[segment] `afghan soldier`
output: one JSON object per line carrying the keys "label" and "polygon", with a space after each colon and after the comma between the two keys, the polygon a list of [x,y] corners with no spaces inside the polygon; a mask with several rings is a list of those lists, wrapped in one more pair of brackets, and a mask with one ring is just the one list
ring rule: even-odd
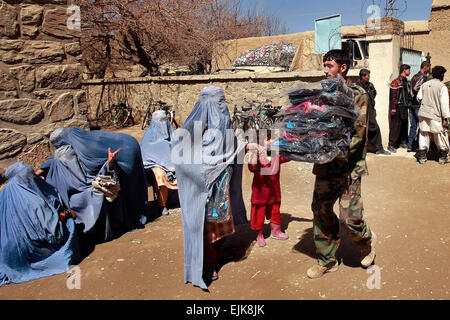
{"label": "afghan soldier", "polygon": [[[344,226],[349,236],[361,249],[361,265],[368,268],[375,260],[375,249],[376,237],[363,218],[363,203],[361,199],[361,176],[367,173],[366,154],[367,130],[367,113],[369,98],[366,92],[361,86],[351,85],[356,106],[362,114],[355,122],[349,152],[346,159],[337,158],[330,163],[314,166],[313,172],[316,176],[312,206],[314,230],[314,241],[318,258],[318,263],[307,270],[308,278],[318,278],[328,272],[337,271],[339,264],[335,255],[340,243],[339,234],[340,223]],[[345,79],[352,60],[344,50],[331,50],[323,58],[325,74],[327,78],[334,78],[339,74]],[[333,206],[339,198],[340,215],[338,219],[333,210]]]}

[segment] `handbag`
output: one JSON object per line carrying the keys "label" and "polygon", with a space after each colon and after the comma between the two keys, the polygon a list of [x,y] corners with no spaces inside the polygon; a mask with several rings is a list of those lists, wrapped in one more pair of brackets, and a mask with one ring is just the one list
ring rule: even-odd
{"label": "handbag", "polygon": [[206,207],[206,220],[209,222],[218,223],[227,221],[231,218],[231,214],[230,189],[230,183],[233,170],[231,166],[228,166],[215,181],[212,186],[211,191],[207,198]]}

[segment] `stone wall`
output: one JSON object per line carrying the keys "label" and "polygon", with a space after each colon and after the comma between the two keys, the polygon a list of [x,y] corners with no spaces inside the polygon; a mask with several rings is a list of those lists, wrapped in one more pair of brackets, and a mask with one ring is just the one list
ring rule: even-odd
{"label": "stone wall", "polygon": [[[173,106],[176,114],[176,120],[180,125],[187,118],[198,99],[201,89],[210,85],[218,86],[224,89],[226,99],[230,112],[233,112],[234,104],[245,105],[244,97],[247,101],[257,101],[262,102],[269,98],[274,105],[286,106],[291,105],[285,91],[297,86],[303,82],[310,82],[323,80],[323,72],[319,71],[310,72],[294,72],[263,74],[252,74],[197,76],[169,77],[153,77],[129,79],[112,79],[107,81],[97,80],[83,80],[83,88],[87,93],[89,104],[89,118],[94,119],[104,110],[109,108],[114,103],[124,102],[133,109],[132,114],[136,124],[140,124],[147,108],[149,99],[161,100]],[[358,70],[350,70],[349,75],[352,80],[356,80],[358,76]]]}
{"label": "stone wall", "polygon": [[0,168],[21,159],[36,168],[51,153],[48,141],[49,134],[57,127],[74,125],[87,128],[87,98],[85,92],[81,90],[82,74],[81,63],[80,32],[67,27],[68,14],[67,9],[70,4],[65,0],[0,0],[0,164]]}

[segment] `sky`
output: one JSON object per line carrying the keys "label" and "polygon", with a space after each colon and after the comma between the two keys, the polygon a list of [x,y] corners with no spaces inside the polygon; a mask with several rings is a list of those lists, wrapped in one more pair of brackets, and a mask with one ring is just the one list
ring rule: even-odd
{"label": "sky", "polygon": [[[374,4],[381,8],[381,16],[384,16],[385,0],[243,0],[245,8],[254,6],[261,10],[265,10],[269,13],[279,18],[281,22],[286,25],[288,33],[295,33],[314,30],[314,20],[320,18],[330,16],[336,14],[341,14],[342,18],[342,23],[344,26],[357,25],[363,25],[365,20],[371,17],[374,12],[367,13],[368,7]],[[396,0],[396,6],[399,10],[397,15],[400,19],[405,21],[416,20],[428,20],[430,15],[432,0]]]}

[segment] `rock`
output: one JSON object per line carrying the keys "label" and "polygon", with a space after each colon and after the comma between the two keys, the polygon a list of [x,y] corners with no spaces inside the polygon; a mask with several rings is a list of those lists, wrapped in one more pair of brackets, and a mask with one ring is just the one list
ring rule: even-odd
{"label": "rock", "polygon": [[0,100],[4,100],[16,98],[18,97],[18,95],[17,91],[13,90],[14,91],[9,91],[1,92],[0,90]]}
{"label": "rock", "polygon": [[12,129],[0,129],[0,159],[3,159],[15,156],[21,151],[26,144],[27,139],[24,135],[17,131]]}
{"label": "rock", "polygon": [[23,40],[6,40],[0,39],[0,60],[5,63],[9,64],[22,62],[23,58],[23,55],[19,53],[23,48],[25,43]]}
{"label": "rock", "polygon": [[64,93],[58,97],[51,107],[50,114],[50,118],[52,122],[57,122],[67,120],[73,117],[75,113],[74,112],[74,106],[73,97],[71,93]]}
{"label": "rock", "polygon": [[[42,163],[44,161],[50,157],[53,153],[52,149],[48,141],[42,141],[29,147],[28,149],[23,151],[17,158],[18,161],[22,161],[28,164],[34,168],[34,169],[38,169]],[[29,145],[30,143],[29,139],[28,141]]]}
{"label": "rock", "polygon": [[0,61],[7,64],[16,64],[22,62],[23,58],[24,57],[20,54],[15,53],[17,52],[11,51],[6,51],[0,50]]}
{"label": "rock", "polygon": [[33,25],[22,25],[21,30],[22,36],[26,36],[31,38],[35,38],[38,33],[38,27]]}
{"label": "rock", "polygon": [[0,50],[4,50],[8,51],[10,50],[19,51],[23,49],[25,42],[26,41],[20,40],[10,40],[0,39]]}
{"label": "rock", "polygon": [[67,126],[71,127],[75,127],[82,128],[82,129],[89,130],[89,125],[88,121],[86,117],[75,117],[67,122]]}
{"label": "rock", "polygon": [[27,41],[24,46],[24,49],[20,53],[24,63],[39,64],[44,64],[54,62],[62,62],[64,55],[64,51],[62,45],[56,42],[52,41],[38,41],[35,40],[31,41]]}
{"label": "rock", "polygon": [[66,53],[72,56],[76,56],[81,54],[81,49],[80,42],[75,42],[71,43],[65,44],[64,48]]}
{"label": "rock", "polygon": [[67,21],[70,16],[68,15],[66,7],[61,7],[59,8],[51,9],[44,11],[44,17],[42,25],[42,31],[48,35],[49,35],[61,38],[72,38],[75,34],[77,37],[77,31],[71,30],[67,27]]}
{"label": "rock", "polygon": [[13,68],[10,69],[11,74],[19,81],[19,87],[21,91],[30,92],[34,91],[35,85],[35,69],[30,65],[26,65],[22,66]]}
{"label": "rock", "polygon": [[11,91],[16,90],[16,86],[12,77],[8,74],[0,70],[0,90],[7,91]]}
{"label": "rock", "polygon": [[80,64],[71,64],[67,65],[61,65],[47,66],[41,67],[37,70],[36,75],[37,88],[60,89],[75,89],[81,87],[82,75],[82,69]]}
{"label": "rock", "polygon": [[26,124],[30,125],[35,124],[41,121],[44,117],[44,113],[40,102],[36,100],[26,99],[12,99],[8,100],[0,101],[0,120],[1,120],[17,124]]}
{"label": "rock", "polygon": [[81,115],[87,115],[89,110],[89,106],[87,102],[87,98],[86,93],[85,91],[81,91],[77,93],[75,97],[75,100],[77,104],[77,113]]}
{"label": "rock", "polygon": [[41,99],[54,99],[54,97],[57,92],[53,90],[36,90],[32,93],[34,94],[36,98]]}
{"label": "rock", "polygon": [[37,134],[31,134],[29,135],[27,140],[28,144],[33,145],[31,144],[35,144],[43,140],[44,138],[41,134],[35,133]]}
{"label": "rock", "polygon": [[23,36],[27,36],[33,38],[38,34],[38,27],[42,20],[43,7],[36,5],[29,5],[21,8],[21,32]]}
{"label": "rock", "polygon": [[43,7],[42,7],[38,5],[28,5],[21,8],[21,19],[22,25],[38,25],[40,24],[42,19]]}
{"label": "rock", "polygon": [[9,5],[6,2],[2,1],[0,3],[0,36],[10,37],[14,37],[18,35],[19,31],[19,25],[17,20],[18,12],[17,8],[13,6]]}
{"label": "rock", "polygon": [[65,127],[67,126],[63,126],[59,123],[51,123],[40,128],[39,134],[40,134],[48,138],[52,132],[56,129],[60,127]]}

